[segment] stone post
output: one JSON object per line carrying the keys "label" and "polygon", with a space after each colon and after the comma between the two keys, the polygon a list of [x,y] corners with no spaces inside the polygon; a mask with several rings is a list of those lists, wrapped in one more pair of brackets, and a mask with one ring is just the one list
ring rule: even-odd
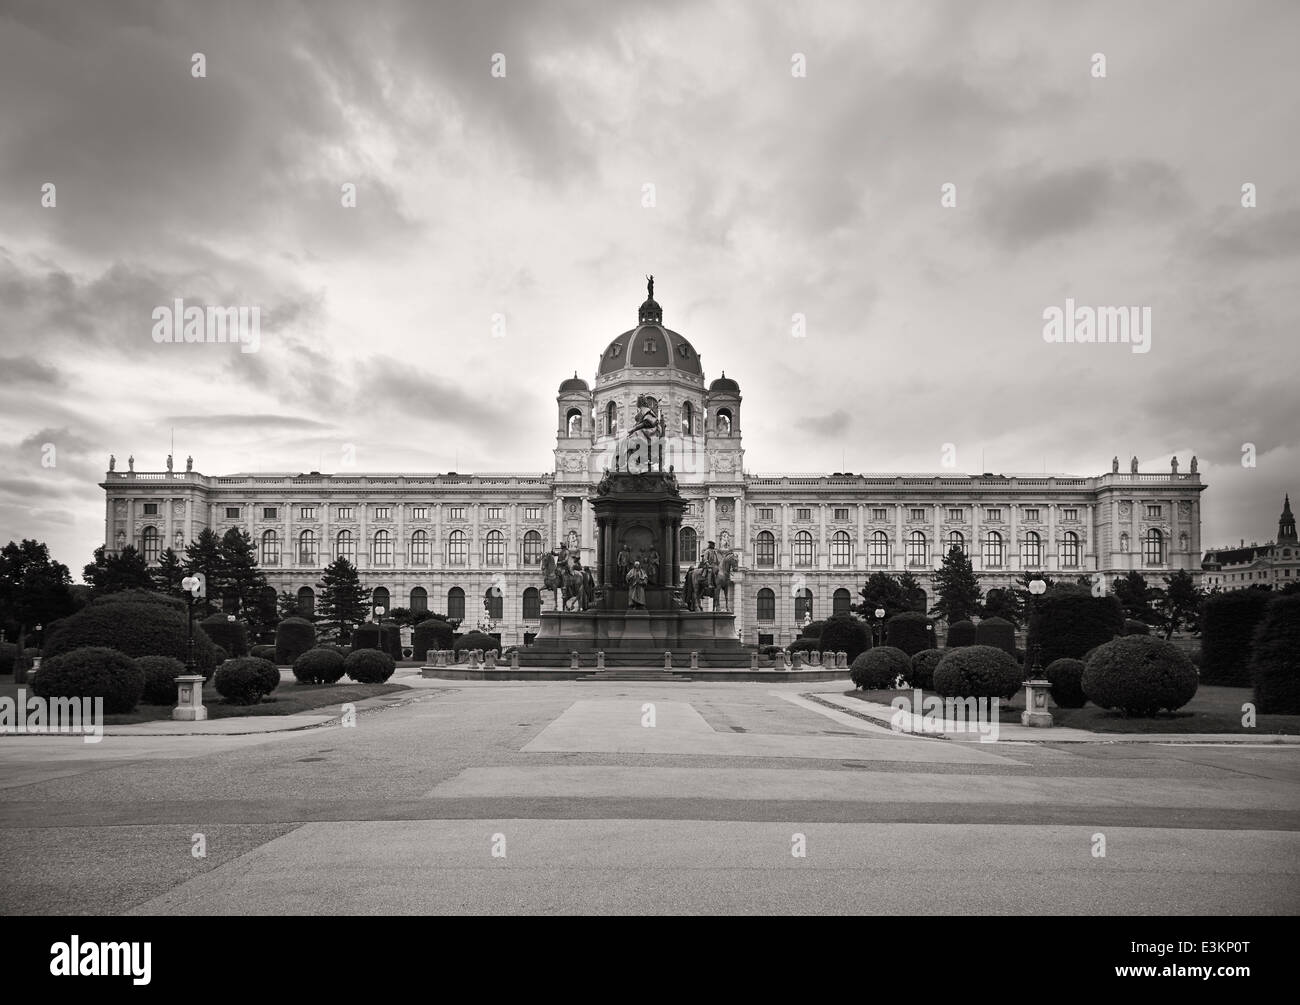
{"label": "stone post", "polygon": [[751,651],[750,671],[759,671],[759,655],[757,650]]}
{"label": "stone post", "polygon": [[178,687],[178,700],[172,716],[174,720],[199,721],[208,719],[208,712],[202,701],[202,691],[204,680],[202,674],[177,676],[174,680]]}
{"label": "stone post", "polygon": [[664,670],[673,670],[672,659],[672,655],[671,651],[664,651]]}
{"label": "stone post", "polygon": [[596,668],[600,670],[605,669],[605,652],[602,650],[598,650],[596,654]]}
{"label": "stone post", "polygon": [[797,650],[792,653],[792,670],[798,671],[802,669],[802,661],[803,651]]}
{"label": "stone post", "polygon": [[468,669],[478,669],[478,665],[477,650],[470,650],[468,658]]}
{"label": "stone post", "polygon": [[571,658],[570,669],[580,669],[581,663],[579,651],[571,651]]}
{"label": "stone post", "polygon": [[485,653],[485,669],[496,669],[497,654],[497,650],[493,649]]}
{"label": "stone post", "polygon": [[699,652],[694,650],[690,652],[690,668],[694,670],[699,668]]}
{"label": "stone post", "polygon": [[520,665],[519,660],[519,654],[517,650],[511,652],[510,663],[511,669],[518,669]]}

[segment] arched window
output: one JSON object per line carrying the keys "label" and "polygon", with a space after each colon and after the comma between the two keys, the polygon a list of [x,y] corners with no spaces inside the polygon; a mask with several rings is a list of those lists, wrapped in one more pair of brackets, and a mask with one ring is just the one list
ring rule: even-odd
{"label": "arched window", "polygon": [[381,587],[377,587],[372,591],[371,602],[371,606],[372,614],[375,608],[382,608],[384,613],[380,616],[386,616],[391,609],[391,601],[390,594],[387,588]]}
{"label": "arched window", "polygon": [[261,565],[266,566],[278,565],[280,561],[280,546],[278,534],[275,530],[267,530],[261,536]]}
{"label": "arched window", "polygon": [[732,431],[732,416],[728,409],[723,408],[718,410],[716,417],[715,426],[718,435],[723,436],[730,436]]}
{"label": "arched window", "polygon": [[540,619],[541,609],[541,602],[539,590],[534,587],[529,587],[524,590],[522,600],[522,616],[525,621],[536,621]]}
{"label": "arched window", "polygon": [[1003,541],[999,532],[992,531],[987,534],[984,544],[984,558],[983,563],[986,568],[1001,568],[1004,561]]}
{"label": "arched window", "polygon": [[427,532],[423,530],[416,530],[411,536],[410,560],[412,564],[425,565],[429,564],[431,554],[429,537]]}
{"label": "arched window", "polygon": [[463,621],[465,616],[465,591],[459,587],[453,587],[448,591],[447,600],[447,616],[449,620]]}
{"label": "arched window", "polygon": [[947,543],[949,552],[955,549],[965,553],[965,539],[963,534],[959,531],[952,531],[948,534]]}
{"label": "arched window", "polygon": [[540,565],[542,558],[542,537],[538,531],[530,530],[525,533],[523,541],[523,565]]}
{"label": "arched window", "polygon": [[683,434],[689,436],[693,434],[694,428],[694,409],[691,401],[685,401],[682,407],[681,429]]}
{"label": "arched window", "polygon": [[391,565],[393,561],[393,545],[390,533],[384,529],[375,533],[373,541],[373,549],[372,554],[373,564],[381,566]]}
{"label": "arched window", "polygon": [[501,620],[503,616],[504,591],[499,586],[491,586],[486,589],[484,597],[488,617],[494,620]]}
{"label": "arched window", "polygon": [[928,565],[928,544],[925,534],[920,531],[913,531],[907,537],[907,561],[909,566],[916,567],[923,567]]}
{"label": "arched window", "polygon": [[761,568],[771,568],[775,566],[775,537],[770,531],[761,531],[756,537],[756,565]]}
{"label": "arched window", "polygon": [[888,536],[884,531],[874,531],[871,536],[869,543],[869,562],[872,567],[885,567],[889,565],[890,559],[890,550]]}
{"label": "arched window", "polygon": [[355,564],[356,560],[356,539],[351,530],[341,530],[336,537],[335,557],[345,559],[350,563]]}
{"label": "arched window", "polygon": [[297,613],[299,617],[310,619],[314,617],[314,608],[315,596],[314,591],[311,587],[305,586],[298,590],[297,597]]}
{"label": "arched window", "polygon": [[501,531],[493,530],[486,535],[484,543],[484,561],[487,566],[501,566],[505,564],[505,538]]}
{"label": "arched window", "polygon": [[606,418],[605,424],[606,434],[613,435],[617,433],[617,407],[615,402],[611,400],[607,405],[605,414]]}
{"label": "arched window", "polygon": [[851,564],[852,554],[850,535],[844,531],[836,531],[832,538],[831,547],[832,565],[838,567],[846,567]]}
{"label": "arched window", "polygon": [[761,588],[757,594],[757,621],[762,622],[774,622],[776,617],[776,603],[774,591],[768,588]]}
{"label": "arched window", "polygon": [[1042,548],[1039,533],[1031,531],[1027,533],[1022,544],[1022,563],[1025,568],[1036,568],[1042,565]]}
{"label": "arched window", "polygon": [[1143,553],[1144,563],[1148,565],[1159,565],[1164,563],[1164,541],[1162,533],[1158,529],[1150,528],[1143,537]]}
{"label": "arched window", "polygon": [[796,624],[801,626],[806,617],[813,617],[813,592],[807,588],[802,588],[795,591],[794,602],[794,615]]}
{"label": "arched window", "polygon": [[413,612],[424,612],[428,610],[428,595],[426,590],[422,587],[415,587],[410,591],[409,610]]}
{"label": "arched window", "polygon": [[317,563],[318,554],[316,534],[311,530],[305,530],[300,533],[298,555],[299,565],[309,566]]}
{"label": "arched window", "polygon": [[832,615],[846,615],[850,613],[851,601],[851,595],[849,590],[844,588],[834,590],[833,599]]}
{"label": "arched window", "polygon": [[566,419],[566,432],[569,437],[575,437],[581,435],[582,414],[580,409],[576,408],[572,408],[567,412]]}
{"label": "arched window", "polygon": [[813,565],[814,555],[814,547],[812,535],[807,531],[800,531],[794,536],[793,550],[795,566],[806,567]]}
{"label": "arched window", "polygon": [[1061,563],[1063,568],[1077,568],[1079,564],[1080,551],[1078,534],[1071,532],[1066,532],[1062,540],[1061,549]]}
{"label": "arched window", "polygon": [[684,563],[694,563],[698,561],[698,540],[696,531],[688,526],[682,528],[680,532],[680,560]]}
{"label": "arched window", "polygon": [[468,542],[466,534],[459,530],[453,530],[447,538],[448,564],[462,566],[467,564],[468,558]]}
{"label": "arched window", "polygon": [[161,537],[156,527],[148,526],[143,529],[141,541],[141,553],[146,563],[157,562],[160,551],[160,545]]}

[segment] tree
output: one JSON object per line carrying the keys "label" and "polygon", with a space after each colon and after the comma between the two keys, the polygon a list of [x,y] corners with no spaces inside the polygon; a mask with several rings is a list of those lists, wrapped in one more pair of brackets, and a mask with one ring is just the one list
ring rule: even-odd
{"label": "tree", "polygon": [[205,596],[196,609],[197,614],[207,615],[214,612],[219,604],[223,586],[223,558],[221,545],[222,541],[212,529],[204,528],[196,540],[187,545],[185,552],[184,568],[188,575],[203,575],[205,582]]}
{"label": "tree", "polygon": [[1204,595],[1188,571],[1180,569],[1166,579],[1159,610],[1161,623],[1165,630],[1165,638],[1169,639],[1181,626],[1193,632],[1199,630],[1199,612]]}
{"label": "tree", "polygon": [[879,608],[884,608],[886,620],[895,614],[912,609],[902,587],[897,578],[887,573],[879,572],[871,575],[859,592],[862,600],[851,606],[851,611],[871,622],[876,621],[875,611]]}
{"label": "tree", "polygon": [[1158,624],[1161,620],[1155,609],[1155,603],[1160,597],[1161,591],[1152,588],[1141,573],[1132,569],[1125,576],[1116,578],[1113,587],[1113,591],[1123,607],[1126,618],[1141,621],[1147,624]]}
{"label": "tree", "polygon": [[987,618],[998,617],[1017,625],[1021,624],[1022,616],[1022,607],[1019,597],[1014,589],[1010,587],[989,589],[983,605],[982,617]]}
{"label": "tree", "polygon": [[106,555],[104,546],[97,547],[93,554],[94,561],[83,568],[83,578],[90,585],[95,596],[131,589],[155,590],[155,586],[144,558],[132,545],[125,545],[117,555]]}
{"label": "tree", "polygon": [[233,598],[235,610],[249,620],[257,616],[260,609],[258,601],[267,584],[265,574],[258,568],[256,549],[249,535],[243,529],[231,527],[222,536],[219,549],[222,598]]}
{"label": "tree", "polygon": [[277,599],[278,612],[277,612],[279,619],[300,616],[299,611],[299,603],[297,597],[286,591],[281,591]]}
{"label": "tree", "polygon": [[185,570],[178,555],[169,547],[160,554],[157,566],[149,572],[155,587],[158,591],[168,595],[180,597],[184,596],[184,592],[181,587],[181,582],[185,576]]}
{"label": "tree", "polygon": [[1033,616],[1037,609],[1036,605],[1037,599],[1028,587],[1033,580],[1041,580],[1044,584],[1044,597],[1048,591],[1055,589],[1056,585],[1051,577],[1045,573],[1033,571],[1026,571],[1013,583],[1011,590],[1014,596],[1015,607],[1024,621],[1028,622]]}
{"label": "tree", "polygon": [[926,592],[920,583],[911,571],[905,571],[898,576],[899,586],[908,605],[907,610],[926,614],[928,605]]}
{"label": "tree", "polygon": [[371,590],[362,586],[357,570],[346,558],[339,557],[324,569],[321,581],[317,584],[318,594],[316,607],[322,627],[335,633],[342,638],[346,638],[352,627],[365,621],[369,613]]}
{"label": "tree", "polygon": [[21,543],[9,542],[0,552],[0,640],[37,624],[44,625],[73,613],[76,607],[71,591],[71,578],[67,567],[50,559],[47,544],[24,538]]}
{"label": "tree", "polygon": [[957,621],[968,620],[978,613],[982,592],[970,561],[963,549],[955,546],[949,550],[935,576],[935,589],[937,600],[933,610],[934,614],[945,619],[950,624]]}

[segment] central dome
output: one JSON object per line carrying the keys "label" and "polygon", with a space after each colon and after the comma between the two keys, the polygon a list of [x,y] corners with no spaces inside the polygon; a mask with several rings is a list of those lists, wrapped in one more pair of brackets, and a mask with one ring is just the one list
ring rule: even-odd
{"label": "central dome", "polygon": [[649,277],[648,296],[638,310],[638,325],[615,338],[602,353],[598,373],[604,375],[627,369],[673,369],[702,378],[702,370],[698,354],[687,338],[662,326],[662,309],[653,297],[653,277]]}

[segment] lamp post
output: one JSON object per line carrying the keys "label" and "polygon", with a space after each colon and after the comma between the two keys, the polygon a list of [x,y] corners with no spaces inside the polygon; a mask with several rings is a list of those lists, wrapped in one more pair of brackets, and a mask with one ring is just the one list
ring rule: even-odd
{"label": "lamp post", "polygon": [[[201,575],[186,576],[180,585],[188,593],[186,669],[182,676],[175,678],[178,688],[178,701],[173,713],[173,719],[191,721],[207,719],[207,711],[202,700],[203,676],[195,672],[193,625],[194,602],[206,595],[205,578]],[[234,616],[228,616],[228,620],[234,620]]]}
{"label": "lamp post", "polygon": [[875,618],[876,619],[873,628],[877,636],[876,647],[883,645],[883,622],[886,612],[883,607],[877,607],[874,612]]}
{"label": "lamp post", "polygon": [[[1050,691],[1050,682],[1045,679],[1041,665],[1041,644],[1036,640],[1026,655],[1027,679],[1024,683],[1026,698],[1026,706],[1021,718],[1023,725],[1030,726],[1049,727],[1053,725],[1053,718],[1047,707],[1047,698]],[[1046,583],[1038,576],[1028,582],[1029,593],[1036,598],[1044,594],[1046,589]]]}

